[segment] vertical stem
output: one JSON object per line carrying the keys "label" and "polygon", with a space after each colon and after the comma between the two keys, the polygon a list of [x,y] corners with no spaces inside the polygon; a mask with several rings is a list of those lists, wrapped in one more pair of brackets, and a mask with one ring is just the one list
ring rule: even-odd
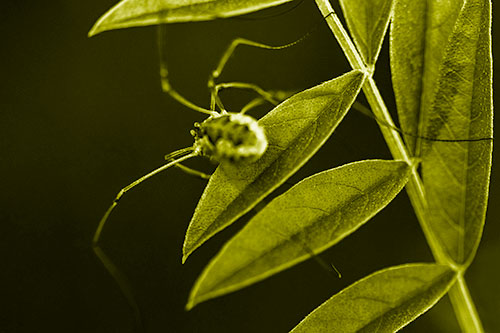
{"label": "vertical stem", "polygon": [[[416,166],[399,134],[394,128],[394,123],[372,76],[374,68],[366,66],[352,41],[328,0],[315,0],[316,4],[342,49],[352,68],[363,71],[369,76],[363,87],[363,91],[375,116],[389,126],[378,124],[390,151],[395,159],[402,159],[410,165]],[[427,215],[427,204],[422,181],[415,167],[413,167],[411,178],[405,187],[427,241],[435,259],[439,263],[448,265],[458,273],[456,284],[450,289],[449,294],[458,320],[464,332],[484,332],[474,304],[471,298],[461,269],[449,258],[445,254],[430,228]]]}
{"label": "vertical stem", "polygon": [[462,331],[467,333],[484,332],[484,331],[475,306],[468,289],[463,273],[459,273],[456,282],[449,291],[448,294],[450,298]]}

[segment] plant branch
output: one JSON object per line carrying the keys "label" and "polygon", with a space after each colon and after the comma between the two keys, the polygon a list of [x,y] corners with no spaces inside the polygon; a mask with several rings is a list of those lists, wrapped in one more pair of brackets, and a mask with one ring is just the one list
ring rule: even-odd
{"label": "plant branch", "polygon": [[372,76],[373,72],[373,66],[366,66],[359,53],[328,0],[315,0],[316,4],[346,56],[352,68],[365,72],[368,78],[363,87],[363,91],[375,116],[385,124],[379,124],[380,129],[390,151],[394,158],[403,160],[413,166],[411,178],[405,187],[427,241],[435,259],[439,263],[448,265],[458,273],[457,282],[450,290],[450,297],[459,322],[464,332],[483,332],[482,326],[473,302],[471,298],[465,281],[463,277],[463,270],[445,254],[430,228],[427,215],[427,204],[423,184],[416,168],[417,163],[410,155],[399,133],[394,129],[395,125],[382,97]]}
{"label": "plant branch", "polygon": [[484,332],[484,330],[475,306],[470,294],[462,272],[460,272],[457,277],[457,281],[451,288],[448,293],[449,296],[462,331],[467,333]]}

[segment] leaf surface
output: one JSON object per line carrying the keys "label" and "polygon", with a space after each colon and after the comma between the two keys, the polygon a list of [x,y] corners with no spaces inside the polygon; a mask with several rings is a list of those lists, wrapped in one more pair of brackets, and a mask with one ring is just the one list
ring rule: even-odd
{"label": "leaf surface", "polygon": [[453,271],[445,266],[434,264],[407,264],[389,268],[373,273],[343,290],[329,299],[311,313],[290,332],[295,333],[305,332],[309,333],[338,332],[348,333],[353,332],[395,332],[408,324],[433,306],[447,291],[455,281],[455,275]]}
{"label": "leaf surface", "polygon": [[192,219],[187,230],[183,248],[183,262],[198,247],[215,234],[226,227],[251,209],[262,199],[285,181],[314,155],[332,133],[343,118],[354,101],[364,81],[363,73],[355,70],[295,95],[280,104],[260,120],[259,124],[264,128],[268,141],[268,147],[264,155],[254,163],[231,164],[222,162],[211,177],[207,186],[196,208]]}
{"label": "leaf surface", "polygon": [[383,40],[389,24],[393,4],[393,0],[340,0],[341,7],[347,22],[347,24],[355,43],[363,58],[366,65],[373,65],[375,64],[382,45]]}
{"label": "leaf surface", "polygon": [[448,41],[463,3],[463,0],[444,1],[438,0],[395,0],[393,20],[391,25],[390,40],[390,59],[393,84],[396,100],[400,125],[403,131],[414,135],[404,135],[408,147],[411,153],[418,156],[419,150],[416,136],[422,136],[422,130],[419,126],[423,112],[429,108],[433,96],[444,51],[448,45]]}
{"label": "leaf surface", "polygon": [[230,240],[206,268],[197,281],[191,293],[188,308],[202,301],[228,293],[254,283],[270,276],[308,258],[314,253],[318,253],[335,244],[356,230],[389,203],[405,185],[410,175],[410,167],[405,162],[397,161],[369,160],[353,163],[319,173],[303,180],[286,192],[275,199],[254,217],[248,223],[234,238]]}
{"label": "leaf surface", "polygon": [[122,0],[102,16],[95,24],[89,32],[89,37],[104,31],[131,27],[144,26],[168,23],[204,21],[231,17],[246,14],[285,3],[292,0]]}
{"label": "leaf surface", "polygon": [[[444,137],[453,139],[474,138],[491,138],[493,134],[491,32],[491,4],[489,0],[467,0],[459,16],[444,55],[436,87],[436,96],[426,118],[424,135],[430,137]],[[446,255],[456,264],[467,266],[472,259],[479,243],[485,219],[490,175],[493,140],[468,142],[441,142],[427,141],[423,142],[423,150],[422,173],[429,209],[430,226],[440,242]]]}

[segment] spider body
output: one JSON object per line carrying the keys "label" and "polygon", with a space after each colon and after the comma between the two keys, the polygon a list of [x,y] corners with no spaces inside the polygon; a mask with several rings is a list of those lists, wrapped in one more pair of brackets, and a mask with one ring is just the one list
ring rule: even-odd
{"label": "spider body", "polygon": [[251,162],[255,161],[262,156],[266,149],[268,144],[266,136],[263,129],[253,117],[239,113],[232,113],[223,111],[221,114],[211,116],[201,123],[195,123],[194,128],[191,132],[195,140],[194,146],[199,152],[200,156],[206,156],[213,160],[218,162],[227,161],[234,163],[243,162]]}

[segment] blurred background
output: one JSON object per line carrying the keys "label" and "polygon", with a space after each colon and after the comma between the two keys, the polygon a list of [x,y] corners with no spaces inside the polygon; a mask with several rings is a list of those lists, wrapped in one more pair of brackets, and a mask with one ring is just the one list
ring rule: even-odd
{"label": "blurred background", "polygon": [[[160,91],[155,27],[106,32],[88,40],[87,33],[95,21],[117,1],[112,0],[60,1],[3,1],[0,9],[2,38],[2,87],[0,91],[0,263],[0,332],[134,332],[134,319],[126,299],[91,250],[91,239],[100,218],[120,189],[142,175],[161,165],[165,154],[193,143],[189,131],[194,121],[203,121],[204,115],[186,109]],[[129,279],[142,314],[146,332],[287,332],[312,310],[335,293],[362,277],[384,267],[410,262],[428,262],[433,260],[404,190],[385,210],[358,231],[320,256],[333,264],[343,273],[340,280],[310,260],[248,288],[202,304],[187,313],[184,308],[191,286],[210,258],[249,218],[243,218],[207,243],[181,265],[181,250],[185,231],[205,185],[204,181],[172,169],[137,187],[123,199],[103,232],[101,246]],[[310,37],[295,47],[279,51],[264,51],[244,47],[237,51],[221,79],[256,83],[267,89],[302,90],[347,72],[350,68],[312,1],[306,0],[294,9],[292,4],[234,19],[168,26],[167,48],[171,82],[180,92],[199,105],[208,106],[209,96],[206,80],[228,43],[235,37],[243,37],[275,45],[288,44],[318,26]],[[499,175],[500,168],[496,164],[492,174],[490,202],[483,239],[475,260],[465,276],[487,333],[500,328],[500,286],[499,282],[500,236]],[[352,110],[325,146],[280,191],[308,175],[348,162],[369,158],[391,158],[374,120]],[[406,328],[404,332],[459,332],[450,303],[446,296],[438,305]],[[388,43],[382,51],[375,77],[390,109],[395,110],[388,66]],[[253,96],[245,92],[225,91],[221,96],[229,109],[235,111]],[[214,168],[208,161],[193,161],[192,165],[208,171]],[[269,106],[253,114],[259,117]],[[494,23],[493,36],[497,35],[498,25]],[[497,149],[493,161],[499,160]]]}

